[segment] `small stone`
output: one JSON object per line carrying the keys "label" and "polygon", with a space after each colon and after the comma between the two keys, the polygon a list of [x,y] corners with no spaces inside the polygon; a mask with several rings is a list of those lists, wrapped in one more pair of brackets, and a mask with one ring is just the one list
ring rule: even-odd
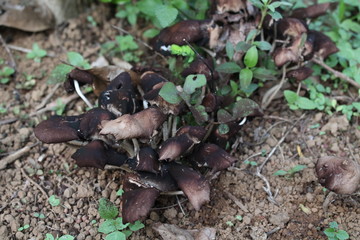
{"label": "small stone", "polygon": [[66,198],[70,198],[71,197],[73,193],[73,189],[72,188],[69,188],[65,189],[65,190],[63,194],[64,197]]}
{"label": "small stone", "polygon": [[169,220],[176,218],[177,214],[177,210],[175,208],[171,208],[166,210],[165,211],[163,215],[166,217],[164,218],[167,218]]}
{"label": "small stone", "polygon": [[290,219],[290,218],[287,212],[279,212],[281,213],[274,214],[270,216],[269,220],[273,225],[283,227]]}
{"label": "small stone", "polygon": [[24,237],[24,233],[18,231],[15,235],[16,238],[19,239],[23,239]]}
{"label": "small stone", "polygon": [[306,198],[308,202],[313,202],[314,200],[314,195],[310,193],[306,193]]}
{"label": "small stone", "polygon": [[244,224],[250,224],[251,222],[251,218],[248,216],[244,216],[243,219]]}
{"label": "small stone", "polygon": [[154,222],[158,222],[159,220],[159,216],[156,212],[152,211],[150,214],[150,219],[154,221]]}

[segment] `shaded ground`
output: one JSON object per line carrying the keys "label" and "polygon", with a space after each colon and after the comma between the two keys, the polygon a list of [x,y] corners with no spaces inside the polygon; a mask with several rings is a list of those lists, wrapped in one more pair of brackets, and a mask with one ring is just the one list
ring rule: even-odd
{"label": "shaded ground", "polygon": [[[268,233],[268,239],[327,239],[323,232],[330,221],[335,221],[355,239],[360,239],[360,212],[357,199],[346,197],[337,197],[325,213],[322,206],[327,193],[318,183],[314,174],[314,165],[319,155],[337,155],[360,159],[360,131],[342,117],[310,112],[291,112],[282,100],[276,100],[266,113],[274,117],[254,119],[244,125],[243,131],[239,133],[239,145],[233,150],[239,157],[239,161],[235,167],[221,173],[212,183],[211,202],[196,213],[185,200],[182,204],[185,215],[181,211],[174,197],[161,197],[145,223],[146,228],[135,233],[131,239],[160,239],[159,235],[152,230],[152,224],[159,222],[174,224],[186,229],[197,229],[206,226],[214,227],[217,232],[217,239],[262,239]],[[97,230],[100,220],[97,210],[98,200],[105,196],[119,206],[120,199],[115,192],[120,188],[122,173],[118,171],[104,171],[93,169],[79,169],[74,167],[74,162],[70,157],[75,150],[63,144],[49,145],[40,143],[32,148],[22,157],[2,170],[0,176],[0,239],[44,239],[46,233],[59,234],[70,234],[79,239],[102,239],[103,234],[99,234]],[[2,115],[0,119],[18,118],[15,122],[0,125],[0,141],[1,157],[27,146],[31,146],[37,142],[31,129],[45,116],[41,115],[27,118],[50,92],[54,87],[46,83],[46,76],[59,62],[58,58],[44,58],[40,64],[26,59],[23,52],[13,51],[18,73],[13,81],[6,85],[1,85],[0,103],[7,108],[7,113]],[[119,24],[118,20],[105,20],[107,9],[102,11],[92,12],[93,16],[98,23],[98,27],[92,27],[86,20],[86,14],[53,32],[31,34],[10,30],[4,30],[1,35],[12,45],[30,48],[34,42],[63,60],[67,51],[78,51],[86,58],[93,62],[98,55],[100,44],[114,38],[118,33],[110,24]],[[244,163],[246,159],[261,164],[286,133],[287,135],[265,166],[262,172],[269,182],[277,204],[272,203],[263,189],[264,181],[255,175],[256,168]],[[290,178],[271,175],[279,169],[287,170],[299,164],[307,165],[306,169]],[[36,76],[36,85],[30,90],[16,90],[15,85],[24,80],[23,72]],[[65,114],[74,115],[83,112],[86,107],[82,101],[76,100],[67,105]],[[52,208],[46,199],[53,194],[61,196],[62,205]],[[55,101],[58,97],[65,96],[65,91],[60,87],[48,102]],[[0,57],[4,59],[9,57],[2,47]],[[40,212],[45,215],[44,220],[33,215]],[[27,224],[31,227],[19,232],[18,228]],[[307,214],[301,209],[301,204],[308,209]],[[243,216],[242,221],[237,220],[235,216]],[[254,153],[258,156],[249,159]],[[90,95],[94,102],[95,97]]]}

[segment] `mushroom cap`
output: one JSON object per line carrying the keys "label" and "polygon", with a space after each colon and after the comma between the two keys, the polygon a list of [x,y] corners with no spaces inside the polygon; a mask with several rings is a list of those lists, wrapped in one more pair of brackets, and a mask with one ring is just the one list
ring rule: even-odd
{"label": "mushroom cap", "polygon": [[155,202],[159,195],[159,190],[152,188],[140,188],[131,191],[125,192],[122,196],[122,212],[123,222],[126,223],[130,222],[134,222],[138,220],[144,220],[148,215]]}
{"label": "mushroom cap", "polygon": [[158,160],[158,155],[156,151],[150,147],[142,147],[134,160],[133,158],[129,163],[130,167],[135,170],[138,171],[143,171],[153,173],[158,173],[160,169],[160,166]]}
{"label": "mushroom cap", "polygon": [[73,140],[80,140],[80,136],[78,131],[82,117],[84,115],[74,116],[59,116],[55,115],[50,117],[49,119],[43,121],[36,126],[34,130],[35,136],[41,141],[45,143],[58,143],[65,142]]}
{"label": "mushroom cap", "polygon": [[100,129],[99,127],[102,121],[115,119],[115,115],[114,115],[110,112],[101,108],[97,107],[90,110],[84,114],[80,122],[79,130],[79,134],[81,134],[82,138],[88,140],[95,136],[95,135],[99,133]]}
{"label": "mushroom cap", "polygon": [[140,78],[140,86],[143,91],[145,94],[149,92],[154,89],[157,89],[160,87],[156,87],[154,88],[154,86],[158,85],[158,84],[167,82],[169,81],[159,74],[152,71],[147,71],[142,74]]}
{"label": "mushroom cap", "polygon": [[309,77],[313,72],[314,71],[310,68],[305,66],[301,67],[297,68],[299,69],[292,70],[286,73],[286,77],[295,79],[297,81],[301,81]]}
{"label": "mushroom cap", "polygon": [[203,59],[197,58],[186,68],[181,72],[181,76],[185,78],[189,75],[196,74],[204,74],[208,82],[215,81],[219,78],[218,72],[214,70],[214,66],[212,60],[208,59]]}
{"label": "mushroom cap", "polygon": [[345,158],[333,156],[326,156],[318,159],[315,167],[317,176],[321,185],[334,192],[338,194],[351,194],[355,192],[359,188],[360,184],[360,165],[355,162]]}
{"label": "mushroom cap", "polygon": [[105,165],[108,164],[118,166],[120,166],[125,163],[128,158],[126,155],[118,153],[113,149],[108,146],[103,142],[99,140],[94,140],[83,147],[79,149],[71,156],[76,162],[79,167],[93,167],[97,168],[104,169]]}
{"label": "mushroom cap", "polygon": [[83,70],[78,68],[74,68],[67,76],[67,78],[64,84],[65,91],[69,93],[74,91],[75,89],[74,84],[74,80],[76,80],[78,81],[80,86],[82,85],[89,84],[93,84],[95,80],[95,76],[90,73],[86,70]]}
{"label": "mushroom cap", "polygon": [[290,36],[294,38],[296,38],[307,32],[308,30],[307,26],[305,22],[299,19],[293,18],[283,18],[278,21],[277,28],[278,32],[283,36]]}
{"label": "mushroom cap", "polygon": [[313,42],[314,50],[315,54],[319,55],[322,59],[324,59],[328,57],[330,55],[339,51],[335,44],[329,37],[324,34],[320,32],[311,30],[308,34],[308,38],[314,38],[314,44]]}
{"label": "mushroom cap", "polygon": [[181,189],[188,198],[191,204],[196,210],[200,209],[202,205],[210,200],[210,187],[208,182],[201,174],[189,167],[172,162],[167,164],[166,168],[168,169],[170,174],[175,180],[180,189]]}
{"label": "mushroom cap", "polygon": [[181,134],[183,135],[173,137],[168,139],[161,144],[159,148],[159,160],[167,160],[171,161],[183,155],[194,145],[194,141],[190,138],[188,134]]}
{"label": "mushroom cap", "polygon": [[223,170],[229,167],[234,163],[238,160],[237,159],[229,154],[229,153],[215,144],[209,144],[207,143],[202,145],[197,149],[195,150],[193,156],[192,154],[192,159],[200,165],[203,166],[207,166],[211,168],[215,172]]}
{"label": "mushroom cap", "polygon": [[331,9],[335,9],[335,7],[339,4],[335,2],[331,3],[329,2],[327,3],[317,4],[304,8],[298,8],[293,11],[291,15],[292,18],[315,18],[323,15],[326,14],[327,10]]}

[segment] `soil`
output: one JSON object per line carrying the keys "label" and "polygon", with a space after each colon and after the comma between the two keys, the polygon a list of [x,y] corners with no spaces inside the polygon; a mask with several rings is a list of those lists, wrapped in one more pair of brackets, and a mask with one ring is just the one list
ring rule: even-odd
{"label": "soil", "polygon": [[[211,183],[211,201],[196,212],[184,197],[179,197],[182,209],[178,205],[175,197],[163,196],[159,199],[144,224],[145,228],[134,233],[129,239],[163,239],[151,227],[157,222],[173,224],[185,229],[200,229],[206,227],[216,228],[216,239],[327,239],[323,232],[330,222],[335,221],[339,224],[339,228],[347,231],[352,239],[360,239],[360,216],[359,201],[353,196],[335,196],[326,209],[322,206],[329,193],[320,186],[314,172],[314,166],[319,156],[330,155],[344,156],[356,161],[360,160],[360,132],[355,124],[347,121],[345,117],[335,114],[331,116],[318,112],[290,111],[282,98],[272,102],[265,113],[266,118],[255,118],[248,121],[238,135],[238,145],[233,147],[233,152],[239,159],[235,166],[226,171],[221,172]],[[1,85],[0,104],[7,109],[7,113],[1,115],[0,136],[1,157],[3,158],[26,146],[32,147],[1,171],[0,176],[0,239],[44,239],[47,232],[56,235],[72,234],[78,240],[102,239],[105,235],[98,232],[98,226],[102,221],[97,210],[99,198],[106,197],[119,206],[121,198],[115,194],[121,187],[122,171],[76,168],[70,156],[76,150],[64,144],[55,144],[51,145],[39,143],[33,133],[33,127],[53,111],[29,117],[55,86],[46,83],[48,74],[59,63],[59,59],[65,59],[66,51],[76,51],[83,54],[91,62],[97,60],[100,44],[113,39],[119,32],[110,25],[122,25],[121,20],[109,18],[111,12],[106,8],[100,10],[98,5],[96,11],[89,11],[55,30],[38,33],[27,33],[11,29],[0,29],[2,36],[8,44],[30,49],[35,42],[55,56],[43,58],[40,64],[26,58],[24,52],[12,50],[16,65],[17,75],[6,85]],[[256,175],[256,167],[245,163],[245,160],[253,161],[260,165],[278,144],[277,149],[269,159],[261,173],[267,179],[275,201],[270,201],[267,193],[263,190],[265,182]],[[78,99],[67,105],[64,115],[74,115],[84,112],[87,106]],[[277,170],[288,170],[299,164],[308,166],[304,170],[289,177],[273,176]],[[36,79],[36,85],[29,90],[16,89],[16,84],[23,83],[25,79],[22,73],[33,75]],[[50,195],[58,195],[61,200],[61,205],[53,207],[47,202]],[[67,96],[61,86],[47,102],[55,101],[58,97]],[[91,14],[98,24],[95,28],[86,19]],[[1,58],[7,60],[9,56],[5,49],[0,48]],[[19,228],[28,224],[30,228],[20,231]],[[46,218],[38,218],[36,213],[43,213]],[[95,96],[90,94],[89,98],[95,103]],[[9,123],[2,120],[17,119]],[[238,220],[236,216],[241,216],[243,220]],[[136,35],[136,29],[131,32]],[[285,136],[284,141],[279,141]]]}

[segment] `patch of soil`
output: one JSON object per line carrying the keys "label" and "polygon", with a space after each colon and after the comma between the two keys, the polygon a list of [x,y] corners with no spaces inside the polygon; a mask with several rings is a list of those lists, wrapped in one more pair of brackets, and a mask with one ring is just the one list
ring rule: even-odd
{"label": "patch of soil", "polygon": [[[283,100],[276,100],[265,113],[274,117],[256,118],[247,122],[238,136],[238,145],[232,149],[239,159],[235,166],[221,173],[212,183],[211,201],[196,212],[184,197],[179,197],[183,211],[179,207],[176,198],[168,196],[161,197],[145,222],[145,229],[135,232],[129,239],[158,239],[162,238],[151,228],[153,224],[158,222],[174,224],[185,229],[199,229],[206,226],[215,228],[217,232],[217,239],[327,239],[323,232],[330,221],[335,221],[355,239],[360,239],[360,213],[358,200],[347,196],[336,196],[329,205],[327,211],[323,211],[323,203],[328,194],[318,183],[314,173],[314,165],[320,155],[337,155],[351,158],[356,160],[360,159],[360,132],[341,116],[289,111]],[[33,133],[33,127],[47,115],[54,114],[54,112],[28,117],[54,87],[46,83],[48,74],[59,63],[59,59],[65,59],[66,51],[77,51],[92,62],[98,56],[100,44],[113,39],[118,33],[111,25],[120,25],[119,19],[106,19],[110,10],[105,8],[82,15],[54,31],[32,34],[3,28],[2,36],[9,44],[30,49],[34,41],[57,57],[45,57],[40,64],[25,58],[25,53],[12,50],[17,66],[17,75],[9,84],[1,86],[0,103],[7,108],[7,113],[1,116],[1,120],[13,118],[18,120],[0,125],[0,146],[2,158],[25,146],[32,146],[28,152],[0,172],[0,239],[44,239],[47,232],[55,235],[71,234],[79,240],[102,239],[105,235],[98,233],[98,226],[102,221],[97,211],[98,201],[101,197],[108,198],[118,206],[121,199],[115,193],[121,186],[122,172],[111,170],[82,169],[76,168],[74,162],[69,156],[76,150],[64,144],[47,145],[41,143],[33,146],[37,141]],[[269,201],[268,195],[263,189],[265,182],[256,175],[256,167],[244,163],[245,160],[253,161],[260,165],[285,134],[285,139],[268,161],[261,173],[269,183],[275,202]],[[16,84],[25,81],[22,72],[36,76],[36,85],[30,90],[20,90],[15,88]],[[306,165],[306,169],[288,178],[273,175],[278,169],[288,170],[299,164]],[[76,100],[67,106],[65,115],[73,115],[81,113],[87,108],[82,101]],[[46,201],[53,193],[61,198],[61,206],[53,207]],[[54,101],[59,97],[67,95],[61,86],[49,101]],[[92,15],[97,23],[97,27],[93,27],[86,20],[86,15]],[[9,59],[3,47],[0,51],[1,59]],[[19,227],[30,224],[28,229],[20,231]],[[39,218],[36,213],[44,214],[45,218]],[[89,95],[90,99],[94,102],[96,97]],[[238,220],[236,216],[242,216],[242,220]]]}

